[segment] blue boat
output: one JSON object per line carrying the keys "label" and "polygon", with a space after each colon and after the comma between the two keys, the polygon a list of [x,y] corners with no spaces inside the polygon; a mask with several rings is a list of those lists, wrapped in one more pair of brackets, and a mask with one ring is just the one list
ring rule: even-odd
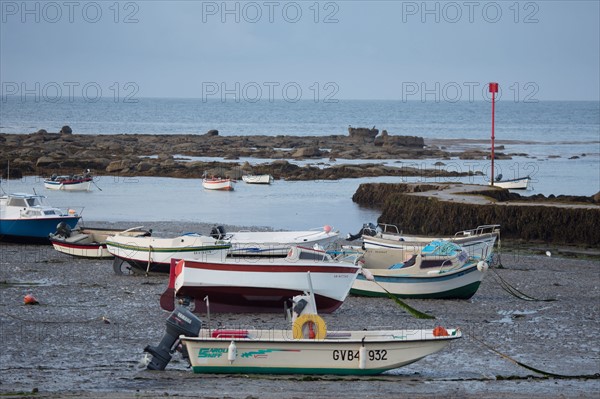
{"label": "blue boat", "polygon": [[0,241],[31,243],[50,243],[48,235],[55,232],[59,223],[63,222],[67,224],[70,228],[74,228],[81,217],[75,211],[71,210],[64,212],[47,204],[44,196],[32,194],[23,194],[19,193],[0,196]]}

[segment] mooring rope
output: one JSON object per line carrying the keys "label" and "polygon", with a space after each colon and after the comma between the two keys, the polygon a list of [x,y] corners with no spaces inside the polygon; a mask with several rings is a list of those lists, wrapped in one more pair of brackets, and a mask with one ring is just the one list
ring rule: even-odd
{"label": "mooring rope", "polygon": [[375,279],[371,272],[367,269],[361,268],[361,272],[365,277],[368,281],[372,281],[384,291],[390,299],[392,299],[397,304],[408,312],[415,317],[419,319],[435,319],[435,316],[427,314],[418,310],[414,308],[402,301],[396,296],[391,293],[386,289],[378,282]]}
{"label": "mooring rope", "polygon": [[567,375],[549,372],[528,365],[513,358],[506,354],[501,352],[490,345],[486,343],[482,340],[476,337],[472,334],[468,334],[472,339],[479,343],[487,349],[495,353],[501,357],[512,362],[517,365],[524,368],[537,373],[547,376],[557,378],[566,378],[571,379],[575,378],[588,379],[600,379],[600,374],[596,373],[591,375]]}
{"label": "mooring rope", "polygon": [[495,280],[500,286],[504,290],[515,297],[522,300],[529,301],[536,301],[547,302],[556,301],[556,298],[540,299],[536,298],[526,294],[522,292],[515,287],[511,285],[504,279],[500,275],[494,268],[489,268],[493,272],[493,276]]}

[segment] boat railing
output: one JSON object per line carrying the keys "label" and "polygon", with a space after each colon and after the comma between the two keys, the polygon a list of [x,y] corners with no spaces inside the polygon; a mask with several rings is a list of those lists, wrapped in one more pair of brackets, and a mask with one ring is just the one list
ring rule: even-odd
{"label": "boat railing", "polygon": [[500,229],[500,224],[491,224],[489,225],[481,225],[473,229],[460,231],[455,233],[455,237],[476,236],[486,234],[499,233]]}
{"label": "boat railing", "polygon": [[393,234],[399,235],[401,233],[397,226],[392,224],[378,223],[379,228],[381,229],[382,233]]}

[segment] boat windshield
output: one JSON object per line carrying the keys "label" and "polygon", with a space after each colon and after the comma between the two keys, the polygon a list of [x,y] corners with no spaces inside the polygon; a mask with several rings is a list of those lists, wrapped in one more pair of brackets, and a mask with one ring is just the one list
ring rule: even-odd
{"label": "boat windshield", "polygon": [[41,200],[40,197],[29,197],[31,198],[26,198],[26,203],[27,201],[28,206],[32,207],[35,206],[39,206],[43,205]]}

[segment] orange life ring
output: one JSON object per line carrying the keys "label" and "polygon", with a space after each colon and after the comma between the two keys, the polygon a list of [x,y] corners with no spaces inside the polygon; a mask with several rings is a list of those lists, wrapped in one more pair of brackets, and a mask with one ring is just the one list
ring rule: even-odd
{"label": "orange life ring", "polygon": [[294,321],[292,329],[293,329],[293,339],[316,339],[318,340],[326,338],[327,330],[326,323],[321,317],[316,314],[303,314]]}

